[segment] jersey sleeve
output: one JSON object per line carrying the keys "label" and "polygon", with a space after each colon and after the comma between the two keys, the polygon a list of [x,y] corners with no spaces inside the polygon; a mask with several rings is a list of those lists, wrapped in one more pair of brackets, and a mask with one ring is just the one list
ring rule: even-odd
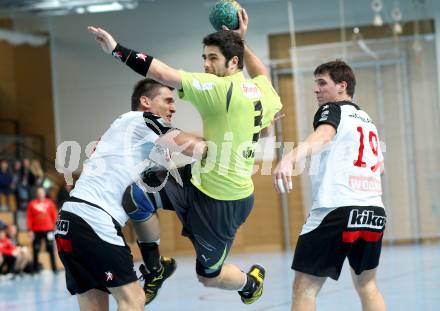
{"label": "jersey sleeve", "polygon": [[313,126],[315,130],[321,125],[324,124],[328,124],[334,127],[337,132],[341,119],[341,109],[339,105],[337,104],[332,103],[328,103],[328,104],[323,105],[319,108],[314,117]]}
{"label": "jersey sleeve", "polygon": [[182,82],[182,89],[178,91],[178,95],[181,99],[189,101],[198,110],[202,117],[207,114],[214,113],[220,110],[226,111],[228,91],[231,86],[231,82],[212,74],[202,73],[189,73],[184,71],[180,71]]}
{"label": "jersey sleeve", "polygon": [[265,76],[261,75],[253,79],[252,80],[261,92],[261,100],[263,108],[263,115],[262,119],[261,128],[265,128],[270,124],[274,117],[277,112],[281,110],[282,106],[281,101],[279,96],[273,87],[270,81]]}
{"label": "jersey sleeve", "polygon": [[144,111],[143,116],[146,126],[158,136],[160,136],[168,132],[172,127],[168,124],[164,123],[160,117],[155,115],[150,112],[145,112]]}

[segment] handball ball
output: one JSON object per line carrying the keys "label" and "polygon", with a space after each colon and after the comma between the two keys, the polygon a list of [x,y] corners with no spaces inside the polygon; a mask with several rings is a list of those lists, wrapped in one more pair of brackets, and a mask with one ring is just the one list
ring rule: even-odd
{"label": "handball ball", "polygon": [[211,23],[215,30],[219,31],[222,30],[223,24],[231,30],[238,29],[239,25],[238,15],[237,14],[241,8],[240,4],[234,0],[218,0],[212,9],[209,16],[210,23]]}

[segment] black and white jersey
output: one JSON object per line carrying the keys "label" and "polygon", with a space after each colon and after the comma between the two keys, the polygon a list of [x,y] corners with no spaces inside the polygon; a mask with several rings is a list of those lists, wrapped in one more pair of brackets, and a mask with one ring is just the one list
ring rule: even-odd
{"label": "black and white jersey", "polygon": [[[82,174],[76,183],[75,187],[71,192],[71,196],[81,199],[99,206],[109,214],[123,227],[128,218],[122,206],[123,193],[128,186],[139,179],[140,173],[147,168],[156,165],[150,160],[152,152],[162,152],[155,143],[159,136],[169,129],[162,120],[150,113],[137,111],[132,111],[118,117],[100,139],[89,159],[84,162]],[[80,209],[69,211],[79,215],[87,221],[89,217]]]}
{"label": "black and white jersey", "polygon": [[330,103],[321,106],[315,115],[313,124],[314,129],[323,124],[328,124],[336,128],[336,134],[331,143],[319,154],[314,156],[316,170],[311,172],[312,194],[312,209],[321,208],[333,208],[345,206],[374,206],[383,207],[381,181],[381,172],[383,160],[378,133],[376,127],[367,113],[351,102],[343,101],[342,102]]}

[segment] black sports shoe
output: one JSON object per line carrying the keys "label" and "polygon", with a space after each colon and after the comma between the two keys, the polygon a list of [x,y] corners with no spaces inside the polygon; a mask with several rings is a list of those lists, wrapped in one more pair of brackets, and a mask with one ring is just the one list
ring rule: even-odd
{"label": "black sports shoe", "polygon": [[247,274],[247,276],[253,278],[255,281],[257,286],[256,287],[252,292],[246,294],[241,291],[238,292],[241,297],[242,302],[246,304],[251,304],[260,298],[263,292],[263,284],[265,276],[265,268],[257,264],[252,266]]}
{"label": "black sports shoe", "polygon": [[142,277],[145,281],[143,288],[145,295],[145,305],[149,304],[149,303],[155,299],[164,281],[168,278],[173,274],[177,267],[176,261],[172,258],[160,256],[162,257],[160,259],[162,266],[157,272],[148,272],[146,268],[143,264],[139,267]]}

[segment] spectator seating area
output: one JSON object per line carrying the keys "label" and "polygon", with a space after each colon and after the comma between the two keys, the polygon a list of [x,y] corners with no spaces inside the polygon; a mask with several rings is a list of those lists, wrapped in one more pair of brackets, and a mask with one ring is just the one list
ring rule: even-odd
{"label": "spectator seating area", "polygon": [[[10,227],[16,227],[16,236],[11,239],[18,246],[26,248],[29,252],[29,258],[32,258],[32,241],[27,228],[26,214],[28,203],[35,198],[35,189],[41,186],[45,189],[48,197],[56,198],[56,194],[60,196],[55,202],[60,205],[68,196],[68,190],[63,187],[59,187],[46,176],[39,161],[30,159],[17,160],[19,159],[10,160],[0,159],[0,230],[3,225],[6,233]],[[44,241],[38,259],[44,270],[50,268],[49,259],[49,255],[45,250]],[[2,265],[0,272],[4,274],[10,272],[5,266],[4,257],[0,250],[0,265]],[[56,260],[57,268],[62,269],[62,265],[57,255]],[[22,273],[24,271],[14,271]]]}

